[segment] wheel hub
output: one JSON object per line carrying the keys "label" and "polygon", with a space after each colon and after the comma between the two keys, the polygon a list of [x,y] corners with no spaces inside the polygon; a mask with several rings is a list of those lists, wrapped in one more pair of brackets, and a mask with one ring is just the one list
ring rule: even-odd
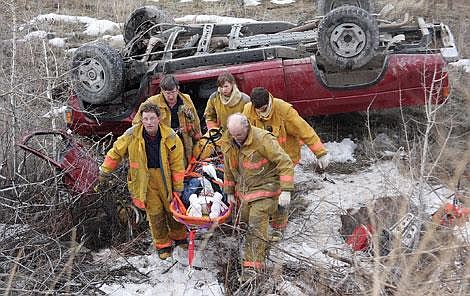
{"label": "wheel hub", "polygon": [[78,68],[78,79],[83,86],[87,91],[94,92],[98,92],[104,88],[106,80],[106,75],[105,70],[102,64],[98,60],[91,58],[87,58]]}
{"label": "wheel hub", "polygon": [[97,76],[98,75],[94,72],[96,71],[91,70],[88,72],[88,76],[91,80],[95,80]]}
{"label": "wheel hub", "polygon": [[337,55],[348,58],[353,57],[361,53],[365,46],[366,42],[366,37],[364,32],[361,27],[354,23],[343,23],[334,28],[330,37],[330,43],[333,49]]}

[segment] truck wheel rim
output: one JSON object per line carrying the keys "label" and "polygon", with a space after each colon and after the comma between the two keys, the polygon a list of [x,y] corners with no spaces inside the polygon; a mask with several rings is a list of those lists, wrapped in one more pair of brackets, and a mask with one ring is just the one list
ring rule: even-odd
{"label": "truck wheel rim", "polygon": [[83,86],[87,91],[95,93],[98,92],[104,88],[106,79],[106,75],[105,70],[101,63],[97,60],[92,58],[88,58],[78,67],[78,79]]}
{"label": "truck wheel rim", "polygon": [[342,57],[348,58],[353,57],[361,53],[364,48],[366,44],[366,37],[365,33],[361,27],[356,24],[352,23],[343,23],[334,28],[331,34],[330,39],[330,44],[332,48],[336,54]]}

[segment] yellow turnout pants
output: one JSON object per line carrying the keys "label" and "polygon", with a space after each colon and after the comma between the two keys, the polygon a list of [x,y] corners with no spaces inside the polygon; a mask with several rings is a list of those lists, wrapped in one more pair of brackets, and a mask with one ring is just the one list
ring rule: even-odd
{"label": "yellow turnout pants", "polygon": [[160,169],[149,169],[149,181],[147,190],[146,205],[146,209],[147,217],[154,245],[157,250],[163,248],[172,246],[174,240],[180,240],[186,238],[186,230],[185,226],[179,223],[173,218],[169,208],[169,202],[167,192],[163,180]]}
{"label": "yellow turnout pants", "polygon": [[268,238],[269,217],[273,215],[276,209],[278,201],[278,198],[268,197],[262,199],[246,202],[248,201],[242,201],[241,208],[241,221],[248,224],[248,228],[245,243],[243,247],[244,252],[244,256],[242,264],[243,267],[250,267],[260,269],[264,267]]}
{"label": "yellow turnout pants", "polygon": [[284,207],[282,210],[278,209],[277,208],[274,214],[273,214],[271,222],[271,226],[273,229],[280,230],[284,230],[287,228],[288,220],[288,212],[287,207]]}

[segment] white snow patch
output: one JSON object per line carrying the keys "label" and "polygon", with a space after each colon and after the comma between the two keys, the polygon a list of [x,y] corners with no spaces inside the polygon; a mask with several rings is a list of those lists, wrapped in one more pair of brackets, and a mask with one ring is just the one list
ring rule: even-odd
{"label": "white snow patch", "polygon": [[466,222],[464,225],[457,227],[454,233],[456,234],[457,239],[459,239],[459,240],[467,245],[470,245],[470,222]]}
{"label": "white snow patch", "polygon": [[465,72],[470,73],[470,59],[461,59],[456,62],[450,63],[453,66],[457,67],[461,67],[463,68]]}
{"label": "white snow patch", "polygon": [[284,5],[291,4],[295,2],[295,0],[271,0],[270,2],[274,4],[280,5]]}
{"label": "white snow patch", "polygon": [[[163,261],[159,259],[157,254],[129,257],[125,259],[117,257],[112,251],[107,250],[94,256],[97,263],[112,262],[113,269],[118,269],[129,264],[136,268],[139,272],[148,276],[148,281],[141,283],[127,282],[121,281],[118,283],[105,284],[99,289],[108,295],[142,295],[181,296],[185,295],[204,296],[208,295],[219,296],[224,296],[223,284],[219,284],[215,271],[190,269],[178,262],[173,266],[174,261],[169,259]],[[169,269],[165,274],[161,273]]]}
{"label": "white snow patch", "polygon": [[[259,5],[261,1],[253,0],[244,0],[244,4],[247,6],[255,6]],[[274,2],[288,2],[285,4],[289,4],[295,2],[294,0],[274,0],[270,2],[276,3]],[[193,2],[193,0],[180,0],[180,3],[188,3]],[[218,2],[221,0],[203,0],[203,2]],[[150,0],[154,2],[159,2],[159,0]],[[285,3],[280,3],[283,4]]]}
{"label": "white snow patch", "polygon": [[116,23],[108,20],[101,20],[89,17],[63,15],[52,13],[48,13],[50,14],[39,15],[31,20],[30,23],[33,24],[37,22],[49,22],[51,23],[59,21],[73,23],[83,23],[86,25],[86,29],[83,33],[88,35],[95,36],[109,32],[118,31],[120,26]]}
{"label": "white snow patch", "polygon": [[[349,162],[355,162],[356,160],[353,155],[354,155],[354,150],[358,147],[350,138],[344,138],[340,143],[334,142],[328,142],[324,143],[325,147],[326,147],[331,158],[332,162],[342,163]],[[314,154],[309,150],[307,146],[303,145],[301,149],[301,159],[300,164],[306,164],[315,162],[316,158]]]}
{"label": "white snow patch", "polygon": [[327,149],[329,152],[331,159],[332,162],[354,162],[357,160],[353,157],[354,151],[357,146],[351,139],[347,138],[344,138],[340,143],[334,142],[328,142],[324,144]]}
{"label": "white snow patch", "polygon": [[[192,0],[180,0],[180,3],[184,3],[193,2]],[[203,0],[203,2],[217,2],[221,0],[219,0]],[[158,0],[152,0],[150,1],[159,2],[159,0]]]}
{"label": "white snow patch", "polygon": [[55,117],[63,116],[64,112],[66,111],[68,107],[66,106],[62,106],[60,107],[56,107],[51,110],[43,115],[42,117],[44,118],[48,118]]}
{"label": "white snow patch", "polygon": [[[327,264],[327,266],[337,266],[343,264],[321,253],[325,249],[352,257],[352,252],[344,242],[338,232],[340,224],[339,214],[344,213],[345,209],[352,207],[356,208],[378,198],[386,196],[400,196],[411,197],[416,202],[416,183],[409,178],[401,175],[394,161],[382,161],[362,171],[351,174],[330,174],[336,184],[325,182],[307,166],[301,165],[296,167],[296,183],[306,187],[310,184],[317,184],[317,187],[308,188],[303,198],[308,201],[306,212],[299,218],[291,219],[285,235],[285,239],[278,245],[282,252],[277,248],[271,249],[268,264],[268,268],[275,262],[306,260],[315,264]],[[170,296],[189,295],[193,296],[224,295],[223,281],[217,275],[217,269],[213,267],[224,255],[213,249],[206,249],[204,255],[205,264],[202,270],[189,269],[185,264],[185,259],[172,254],[179,262],[173,265],[175,259],[161,261],[155,253],[147,256],[139,256],[122,258],[114,251],[108,249],[94,254],[94,261],[98,264],[108,264],[116,270],[130,265],[141,273],[147,275],[144,281],[128,276],[114,283],[108,282],[99,289],[108,295],[157,295]],[[444,188],[434,187],[426,187],[422,195],[424,203],[428,205],[442,203],[450,192]],[[289,281],[285,281],[277,284],[278,291],[282,291],[290,295],[305,296],[297,286]],[[469,222],[465,227],[459,229],[462,239],[468,242]],[[289,253],[294,254],[297,258],[285,257]],[[196,248],[200,246],[200,242],[196,242]],[[351,147],[350,143],[343,145]]]}
{"label": "white snow patch", "polygon": [[62,48],[65,47],[66,41],[66,39],[64,38],[57,38],[59,37],[55,38],[49,40],[49,44],[51,44],[53,46]]}
{"label": "white snow patch", "polygon": [[73,55],[74,53],[77,49],[78,48],[68,48],[70,49],[66,49],[65,52],[70,55]]}
{"label": "white snow patch", "polygon": [[265,296],[268,296],[287,295],[304,296],[310,295],[312,294],[306,294],[302,292],[301,288],[287,281],[282,281],[284,282],[278,283],[276,285],[277,294],[269,294]]}
{"label": "white snow patch", "polygon": [[262,1],[254,0],[244,0],[245,7],[246,6],[256,6],[260,5],[260,2]]}
{"label": "white snow patch", "polygon": [[51,45],[57,47],[65,47],[66,42],[66,38],[61,38],[55,37],[57,38],[52,38],[54,35],[54,33],[47,32],[45,31],[40,30],[36,31],[33,31],[24,36],[24,38],[18,40],[21,41],[25,41],[42,40],[49,39],[48,42]]}
{"label": "white snow patch", "polygon": [[44,31],[40,30],[36,31],[34,31],[27,34],[23,39],[24,40],[37,40],[46,39],[48,35],[48,33]]}
{"label": "white snow patch", "polygon": [[[259,0],[244,0],[245,7],[246,6],[256,6],[261,4],[261,1]],[[272,0],[271,2],[275,4],[290,4],[295,2],[295,0]],[[180,0],[180,4],[181,3],[193,2],[193,0]],[[203,2],[218,2],[221,0],[203,0]],[[154,2],[159,2],[159,0],[150,0]]]}
{"label": "white snow patch", "polygon": [[97,36],[103,34],[107,32],[112,32],[118,30],[119,30],[119,28],[118,24],[108,20],[98,20],[92,19],[91,22],[87,23],[87,28],[84,32],[85,34],[93,36]]}
{"label": "white snow patch", "polygon": [[250,23],[257,22],[256,20],[245,18],[227,17],[215,15],[187,15],[179,18],[175,18],[175,22],[178,23],[186,24],[209,23],[225,24],[246,23]]}
{"label": "white snow patch", "polygon": [[14,224],[6,224],[0,223],[0,240],[4,240],[12,236],[18,236],[23,232],[28,230],[29,226],[28,225]]}
{"label": "white snow patch", "polygon": [[105,35],[101,37],[102,39],[112,47],[115,48],[122,48],[126,45],[125,44],[122,33],[118,35]]}

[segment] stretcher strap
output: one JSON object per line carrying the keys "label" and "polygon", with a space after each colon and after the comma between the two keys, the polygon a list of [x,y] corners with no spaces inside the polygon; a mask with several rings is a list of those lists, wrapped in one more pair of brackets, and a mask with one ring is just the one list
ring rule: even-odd
{"label": "stretcher strap", "polygon": [[196,234],[196,230],[190,230],[189,232],[189,236],[188,255],[188,263],[189,267],[192,267],[192,263],[194,258],[194,254],[195,242],[194,242]]}

